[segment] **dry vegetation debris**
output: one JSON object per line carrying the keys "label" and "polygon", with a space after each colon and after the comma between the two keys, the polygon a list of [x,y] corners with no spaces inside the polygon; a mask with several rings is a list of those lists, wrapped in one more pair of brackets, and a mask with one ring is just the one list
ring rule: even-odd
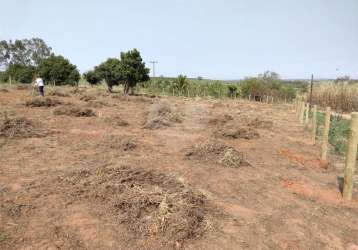
{"label": "dry vegetation debris", "polygon": [[155,103],[151,105],[147,114],[147,118],[145,124],[144,123],[144,128],[151,129],[158,129],[163,127],[167,127],[172,125],[172,123],[181,123],[182,121],[182,117],[175,107],[174,107],[166,100],[160,100]]}
{"label": "dry vegetation debris", "polygon": [[82,95],[80,98],[80,100],[87,102],[90,101],[96,100],[96,97],[93,95]]}
{"label": "dry vegetation debris", "polygon": [[36,123],[24,117],[18,117],[10,118],[5,115],[5,117],[4,118],[0,120],[0,137],[9,138],[22,138],[39,137],[43,137],[47,135],[48,133],[40,124],[36,122]]}
{"label": "dry vegetation debris", "polygon": [[63,102],[62,101],[55,98],[45,97],[37,97],[30,99],[25,102],[25,106],[30,107],[52,107],[57,106],[63,104]]}
{"label": "dry vegetation debris", "polygon": [[67,97],[70,97],[71,96],[70,93],[66,92],[62,90],[54,89],[55,90],[51,90],[47,92],[47,95],[50,96]]}
{"label": "dry vegetation debris", "polygon": [[72,197],[74,201],[81,199],[85,200],[105,211],[116,219],[118,223],[123,224],[138,237],[158,237],[162,244],[173,245],[192,239],[200,237],[212,226],[210,218],[210,209],[214,209],[209,204],[208,200],[203,194],[180,182],[175,178],[156,171],[134,167],[123,166],[116,168],[104,168],[79,170],[62,175],[58,179],[62,186],[66,189],[67,197]]}
{"label": "dry vegetation debris", "polygon": [[221,126],[227,123],[228,122],[233,120],[233,117],[231,115],[227,114],[222,114],[224,115],[219,115],[213,118],[209,119],[208,124],[211,125],[217,126]]}
{"label": "dry vegetation debris", "polygon": [[130,151],[134,150],[137,146],[137,142],[136,141],[132,136],[116,135],[111,134],[109,135],[104,136],[103,140],[97,145],[105,148],[108,149],[113,149],[121,151]]}
{"label": "dry vegetation debris", "polygon": [[4,88],[0,88],[0,92],[4,93],[8,93],[10,91],[8,89]]}
{"label": "dry vegetation debris", "polygon": [[125,120],[119,116],[117,115],[114,116],[106,117],[104,120],[106,123],[112,125],[110,126],[120,127],[124,127],[129,126],[129,123]]}
{"label": "dry vegetation debris", "polygon": [[96,116],[95,112],[91,109],[90,108],[86,108],[75,106],[63,106],[55,109],[53,113],[55,114],[53,115],[63,115],[77,117],[91,117]]}
{"label": "dry vegetation debris", "polygon": [[195,160],[214,163],[218,164],[222,166],[236,168],[242,166],[246,166],[250,165],[245,158],[245,156],[243,153],[236,150],[232,147],[222,143],[218,141],[211,141],[209,142],[196,144],[187,151],[185,155],[187,159],[191,160]]}
{"label": "dry vegetation debris", "polygon": [[223,137],[234,139],[245,139],[249,140],[254,139],[258,139],[260,136],[258,132],[254,129],[250,127],[243,126],[227,125],[223,127],[218,129],[215,131],[215,135],[217,135]]}
{"label": "dry vegetation debris", "polygon": [[94,108],[98,108],[107,107],[113,106],[113,105],[107,102],[100,100],[90,100],[92,101],[88,101],[86,106]]}
{"label": "dry vegetation debris", "polygon": [[259,129],[271,129],[273,127],[273,123],[272,121],[264,120],[263,120],[259,118],[255,118],[255,119],[251,121],[247,124],[250,128],[251,127]]}

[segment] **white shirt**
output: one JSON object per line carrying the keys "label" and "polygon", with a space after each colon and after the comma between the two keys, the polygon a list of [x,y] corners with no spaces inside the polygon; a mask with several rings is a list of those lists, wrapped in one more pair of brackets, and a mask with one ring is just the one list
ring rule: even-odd
{"label": "white shirt", "polygon": [[44,86],[44,82],[42,78],[37,78],[35,82],[35,85],[38,86]]}

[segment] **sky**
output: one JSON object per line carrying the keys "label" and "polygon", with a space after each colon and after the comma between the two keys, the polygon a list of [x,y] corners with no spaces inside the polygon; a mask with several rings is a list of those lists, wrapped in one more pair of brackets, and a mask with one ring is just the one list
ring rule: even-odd
{"label": "sky", "polygon": [[158,61],[156,68],[156,75],[175,76],[182,74],[192,77],[201,77],[215,79],[238,79],[248,76],[254,76],[267,70],[278,72],[282,78],[309,78],[312,72],[316,78],[334,78],[345,75],[358,79],[358,0],[171,0],[0,0],[1,13],[0,18],[0,40],[17,39],[39,37],[52,47],[55,53],[63,55],[76,65],[82,73],[92,68],[110,57],[118,57],[121,52],[137,47],[148,67],[152,67],[149,61]]}

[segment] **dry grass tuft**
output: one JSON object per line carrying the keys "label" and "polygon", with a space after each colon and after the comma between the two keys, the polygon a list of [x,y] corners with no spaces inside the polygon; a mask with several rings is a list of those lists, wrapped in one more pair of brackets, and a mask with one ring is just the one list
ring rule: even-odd
{"label": "dry grass tuft", "polygon": [[53,113],[56,115],[62,115],[78,117],[91,117],[96,116],[95,112],[92,109],[79,107],[73,106],[63,106],[55,109]]}
{"label": "dry grass tuft", "polygon": [[242,166],[246,166],[250,165],[246,160],[244,154],[225,144],[215,141],[211,142],[197,144],[190,148],[185,155],[187,159],[193,160],[197,160],[207,162],[213,162],[223,166],[228,167],[236,168]]}
{"label": "dry grass tuft", "polygon": [[25,102],[25,106],[30,107],[52,107],[57,106],[62,104],[64,103],[60,100],[54,98],[46,97],[37,97],[30,99]]}
{"label": "dry grass tuft", "polygon": [[144,128],[151,129],[159,129],[159,128],[171,126],[172,123],[180,123],[182,122],[182,118],[181,116],[175,108],[166,100],[161,100],[151,105],[147,115],[147,119],[144,125]]}

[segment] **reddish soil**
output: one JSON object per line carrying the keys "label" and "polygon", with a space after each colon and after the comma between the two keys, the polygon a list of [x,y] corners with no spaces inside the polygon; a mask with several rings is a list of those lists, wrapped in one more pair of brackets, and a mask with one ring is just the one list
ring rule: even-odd
{"label": "reddish soil", "polygon": [[[308,132],[296,122],[294,111],[287,105],[274,105],[235,100],[186,99],[173,97],[152,98],[137,96],[123,98],[119,95],[110,96],[102,90],[88,88],[80,91],[64,88],[55,98],[63,103],[56,106],[29,107],[25,105],[30,93],[27,89],[8,88],[8,92],[0,92],[0,124],[5,110],[8,118],[23,117],[38,125],[47,133],[43,136],[25,136],[0,137],[0,249],[358,249],[358,183],[357,178],[352,202],[343,201],[339,190],[344,164],[341,158],[330,154],[329,164],[319,162],[319,146],[310,145]],[[193,146],[205,143],[212,138],[245,155],[248,164],[235,168],[222,166],[217,160],[187,158],[186,154]],[[152,129],[145,129],[148,112],[157,99],[166,99],[180,116],[180,122],[168,119],[168,125]],[[228,122],[242,127],[250,125],[261,135],[252,139],[215,137],[215,130]],[[96,116],[82,117],[54,114],[54,110],[60,106],[88,108],[87,95],[102,105],[90,105]]]}

